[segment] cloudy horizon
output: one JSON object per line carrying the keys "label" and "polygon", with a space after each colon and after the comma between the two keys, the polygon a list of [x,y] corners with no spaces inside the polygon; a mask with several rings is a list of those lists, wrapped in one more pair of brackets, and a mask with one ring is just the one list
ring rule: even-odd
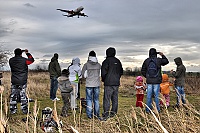
{"label": "cloudy horizon", "polygon": [[[18,47],[23,49],[27,48],[34,57],[36,61],[30,68],[39,64],[46,67],[54,53],[58,53],[60,65],[64,68],[67,68],[73,57],[78,57],[81,59],[81,63],[84,64],[87,60],[89,51],[94,50],[97,54],[98,59],[101,64],[105,57],[105,52],[108,47],[115,47],[117,52],[116,57],[120,59],[124,69],[128,67],[132,68],[141,67],[142,63],[148,56],[148,52],[151,46],[164,53],[170,62],[167,66],[163,67],[163,70],[167,70],[176,69],[173,59],[177,57],[181,57],[188,71],[196,71],[200,72],[200,56],[198,56],[198,51],[200,48],[200,29],[199,25],[200,19],[200,9],[199,7],[200,1],[196,0],[191,1],[185,0],[176,0],[172,1],[164,0],[152,0],[148,1],[144,0],[111,0],[107,1],[97,0],[61,0],[57,1],[53,0],[27,0],[19,0],[21,1],[12,0],[6,1],[0,0],[0,44],[6,49],[13,51]],[[69,18],[61,15],[65,13],[56,10],[57,8],[73,10],[80,6],[84,6],[83,12],[90,17],[78,17]]]}

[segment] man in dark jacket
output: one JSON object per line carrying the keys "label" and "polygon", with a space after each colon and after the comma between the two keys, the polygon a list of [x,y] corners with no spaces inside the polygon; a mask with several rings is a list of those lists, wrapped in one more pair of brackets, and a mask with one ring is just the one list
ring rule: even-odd
{"label": "man in dark jacket", "polygon": [[[147,88],[147,99],[146,103],[149,108],[152,109],[152,97],[154,94],[154,101],[155,101],[158,112],[160,112],[159,97],[160,89],[160,85],[162,81],[161,68],[161,66],[167,65],[169,62],[165,55],[161,52],[157,52],[155,48],[151,48],[149,51],[149,58],[146,59],[143,63],[141,71],[142,75],[146,78]],[[150,70],[149,69],[150,66],[149,65],[151,60],[154,60],[156,63],[156,67],[157,71],[156,75],[151,76],[149,73]],[[158,54],[163,58],[157,58],[157,54]],[[150,109],[146,108],[146,111],[149,112],[149,110]]]}
{"label": "man in dark jacket", "polygon": [[55,53],[51,60],[50,64],[49,62],[48,70],[50,74],[51,85],[50,88],[50,99],[54,101],[55,100],[60,100],[60,99],[56,97],[56,93],[58,88],[58,80],[57,80],[60,75],[61,77],[61,70],[60,66],[58,62],[58,55],[59,54]]}
{"label": "man in dark jacket", "polygon": [[[107,118],[112,117],[116,114],[117,114],[118,108],[118,90],[120,83],[120,78],[123,73],[123,69],[120,60],[115,57],[116,52],[115,48],[114,48],[111,47],[106,50],[106,59],[103,61],[101,69],[101,74],[102,82],[104,82],[104,89],[103,106],[104,111],[103,116],[103,120],[107,120]],[[112,103],[112,107],[110,112],[110,110],[110,100]]]}
{"label": "man in dark jacket", "polygon": [[174,59],[174,61],[177,66],[176,71],[171,70],[172,75],[175,77],[175,83],[174,83],[176,91],[177,97],[177,102],[176,107],[179,107],[180,100],[182,100],[183,105],[184,104],[186,103],[185,99],[185,95],[184,88],[185,83],[186,69],[182,62],[182,59],[179,57],[178,57]]}
{"label": "man in dark jacket", "polygon": [[[27,83],[28,75],[28,65],[32,64],[34,61],[34,59],[30,53],[28,53],[28,50],[22,50],[19,48],[18,48],[14,50],[15,57],[10,58],[9,63],[11,70],[11,83],[12,83],[11,87],[10,104],[10,110],[11,114],[15,114],[17,111],[17,102],[21,102],[21,108],[23,113],[26,114],[28,113],[28,104],[27,106],[28,100],[26,94]],[[22,53],[25,52],[28,58],[26,58],[22,57]]]}

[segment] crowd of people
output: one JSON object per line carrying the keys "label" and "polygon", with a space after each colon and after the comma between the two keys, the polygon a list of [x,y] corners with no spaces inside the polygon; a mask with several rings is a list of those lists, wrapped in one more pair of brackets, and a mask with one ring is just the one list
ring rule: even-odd
{"label": "crowd of people", "polygon": [[[53,56],[48,66],[48,69],[50,77],[50,100],[55,101],[61,100],[56,96],[57,89],[60,88],[63,104],[61,116],[66,117],[68,116],[68,109],[77,110],[77,98],[80,98],[80,91],[79,85],[81,79],[85,78],[86,82],[85,84],[86,111],[87,117],[90,119],[94,117],[100,120],[104,120],[105,121],[109,118],[113,117],[117,114],[118,110],[118,96],[120,83],[120,79],[123,74],[123,69],[121,61],[115,57],[116,53],[116,49],[110,46],[106,51],[106,58],[101,65],[98,61],[97,55],[95,51],[90,51],[88,55],[88,59],[81,69],[80,60],[78,57],[72,59],[71,65],[66,69],[61,70],[60,65],[58,61],[59,56],[56,52]],[[176,107],[179,107],[181,101],[186,104],[184,89],[186,68],[185,68],[180,57],[175,58],[174,61],[177,66],[176,71],[171,70],[171,74],[173,75],[174,79],[174,83],[169,82],[168,74],[162,74],[162,67],[168,64],[169,62],[166,56],[161,52],[157,52],[155,48],[151,48],[149,51],[149,57],[146,59],[144,61],[141,68],[141,75],[136,78],[135,85],[134,89],[136,90],[136,107],[144,108],[143,101],[146,92],[147,93],[146,100],[146,112],[149,113],[152,108],[152,100],[154,99],[156,106],[158,112],[160,112],[160,108],[164,103],[168,108],[170,104],[170,91],[169,87],[174,85],[176,90],[177,98],[177,102]],[[32,64],[34,60],[33,56],[27,50],[22,50],[18,48],[14,50],[15,57],[10,58],[9,63],[11,70],[11,84],[10,107],[10,114],[17,114],[17,103],[20,102],[21,104],[21,109],[24,114],[28,114],[28,99],[26,93],[27,82],[28,74],[28,65]],[[100,115],[99,96],[100,92],[100,87],[102,81],[104,85],[103,104],[103,109],[102,118]],[[165,99],[166,104],[158,98],[161,93]],[[22,57],[22,53],[26,54],[28,58]]]}

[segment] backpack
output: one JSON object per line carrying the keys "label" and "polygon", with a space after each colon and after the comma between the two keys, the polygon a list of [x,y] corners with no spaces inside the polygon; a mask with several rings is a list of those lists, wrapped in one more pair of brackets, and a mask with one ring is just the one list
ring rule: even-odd
{"label": "backpack", "polygon": [[155,58],[150,58],[150,60],[148,64],[147,73],[147,77],[152,78],[154,78],[158,77],[159,72],[157,64],[157,59]]}

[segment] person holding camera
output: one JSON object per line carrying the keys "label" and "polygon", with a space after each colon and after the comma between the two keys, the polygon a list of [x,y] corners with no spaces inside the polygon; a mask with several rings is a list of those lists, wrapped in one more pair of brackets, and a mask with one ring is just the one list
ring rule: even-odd
{"label": "person holding camera", "polygon": [[[17,112],[17,103],[20,102],[21,102],[21,109],[24,114],[27,114],[28,112],[28,99],[26,95],[27,82],[28,76],[28,65],[32,64],[34,62],[34,58],[32,56],[28,51],[27,49],[23,50],[19,49],[21,48],[16,48],[14,51],[15,56],[9,59],[9,63],[11,71],[11,87],[10,104],[10,113],[12,114],[16,114]],[[22,53],[24,52],[27,56],[29,58],[22,57]]]}
{"label": "person holding camera", "polygon": [[[147,94],[146,103],[149,108],[152,109],[152,95],[154,98],[154,100],[156,104],[157,111],[160,112],[159,97],[160,89],[160,85],[162,81],[161,66],[164,66],[168,64],[169,62],[165,55],[161,52],[157,52],[155,48],[151,48],[149,51],[149,56],[143,63],[141,71],[142,75],[146,78],[147,88]],[[146,112],[148,113],[151,111],[147,108],[146,107]],[[157,55],[158,54],[163,58],[158,58]]]}

